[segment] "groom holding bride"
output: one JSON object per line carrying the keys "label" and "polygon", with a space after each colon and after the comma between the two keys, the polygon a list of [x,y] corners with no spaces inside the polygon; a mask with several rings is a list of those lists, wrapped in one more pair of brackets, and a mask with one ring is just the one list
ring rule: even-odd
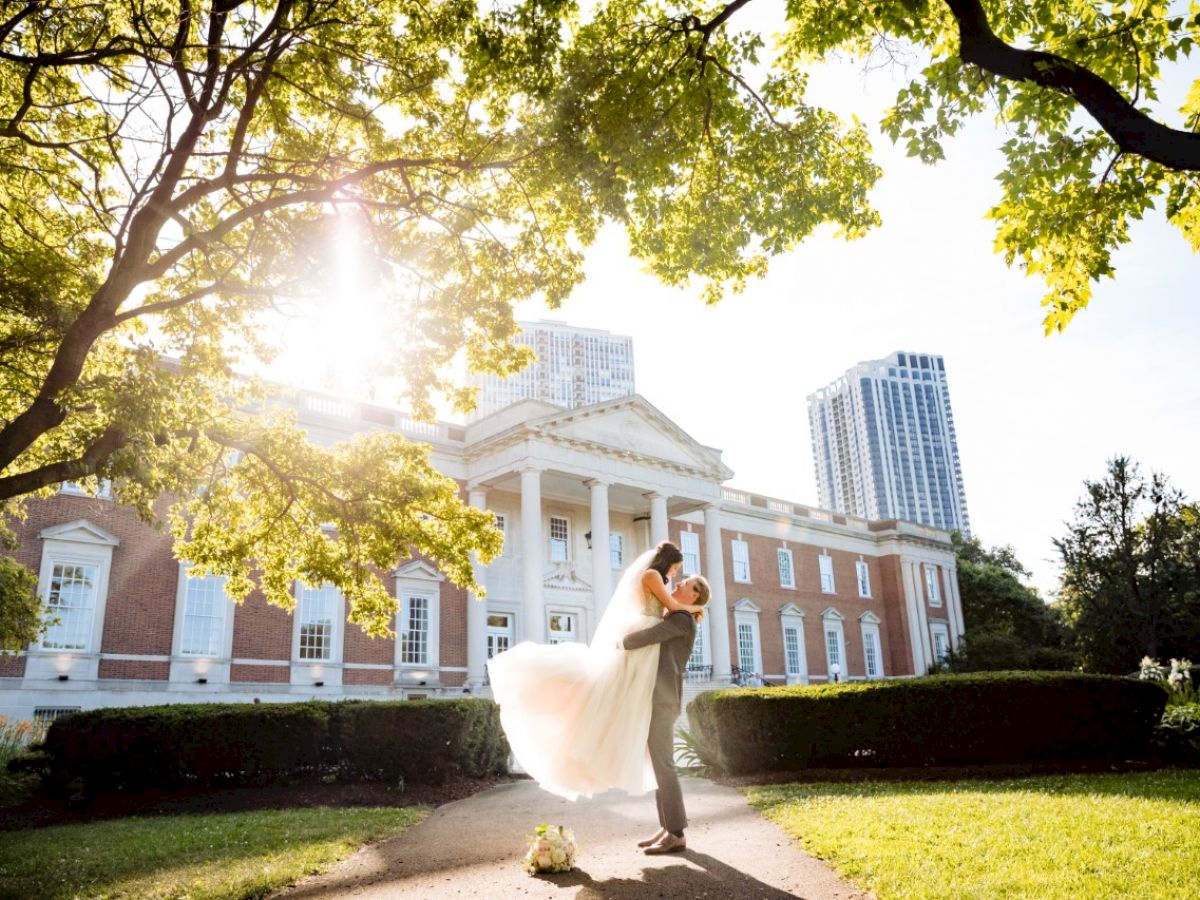
{"label": "groom holding bride", "polygon": [[666,540],[638,558],[623,575],[595,631],[591,644],[563,643],[548,645],[524,642],[488,661],[492,690],[511,749],[524,770],[546,790],[573,801],[618,787],[635,796],[656,789],[660,833],[640,844],[649,855],[685,850],[684,830],[687,821],[673,759],[673,729],[681,708],[683,675],[693,647],[696,626],[711,595],[708,583],[698,575],[683,577],[669,593],[667,585],[681,574],[682,552]]}

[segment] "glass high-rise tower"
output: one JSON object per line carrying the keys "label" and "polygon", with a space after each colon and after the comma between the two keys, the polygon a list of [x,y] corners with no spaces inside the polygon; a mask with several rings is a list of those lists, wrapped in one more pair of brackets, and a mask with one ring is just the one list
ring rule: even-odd
{"label": "glass high-rise tower", "polygon": [[969,520],[943,356],[925,353],[896,352],[883,359],[858,363],[835,381],[807,397],[820,503],[825,508],[873,519],[903,519],[970,534]]}
{"label": "glass high-rise tower", "polygon": [[562,323],[543,320],[519,323],[522,330],[513,343],[531,347],[537,355],[536,361],[520,372],[505,378],[493,375],[475,375],[471,384],[479,388],[475,417],[486,415],[523,399],[535,398],[568,408],[574,408],[617,398],[635,393],[632,338],[601,330],[575,327]]}

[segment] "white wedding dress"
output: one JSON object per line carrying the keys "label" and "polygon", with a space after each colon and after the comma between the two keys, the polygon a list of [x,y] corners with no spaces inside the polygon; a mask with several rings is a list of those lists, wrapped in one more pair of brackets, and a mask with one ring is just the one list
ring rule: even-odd
{"label": "white wedding dress", "polygon": [[639,557],[625,572],[598,625],[592,644],[566,643],[547,645],[525,642],[487,661],[493,697],[499,705],[501,723],[519,765],[546,790],[571,800],[619,788],[637,796],[657,787],[648,757],[647,741],[660,644],[629,651],[616,648],[623,635],[661,622],[661,602],[645,592],[641,581],[654,555],[653,549]]}

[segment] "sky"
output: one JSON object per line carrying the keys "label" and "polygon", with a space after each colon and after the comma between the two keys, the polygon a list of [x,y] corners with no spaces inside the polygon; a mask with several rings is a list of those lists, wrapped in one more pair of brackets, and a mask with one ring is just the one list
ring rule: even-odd
{"label": "sky", "polygon": [[[587,280],[558,311],[531,302],[517,307],[521,319],[547,318],[633,336],[638,392],[700,442],[722,450],[735,487],[815,506],[818,500],[805,397],[858,363],[900,350],[941,354],[945,359],[972,531],[986,545],[1012,545],[1045,597],[1052,596],[1059,575],[1052,540],[1062,534],[1087,481],[1103,478],[1106,461],[1118,453],[1165,474],[1189,496],[1200,499],[1200,346],[1200,260],[1157,211],[1132,229],[1132,242],[1115,257],[1117,278],[1099,285],[1092,302],[1061,335],[1043,336],[1040,284],[993,253],[994,228],[983,216],[999,198],[1000,132],[984,117],[945,145],[947,160],[931,168],[908,158],[875,131],[874,145],[885,174],[871,197],[884,223],[862,240],[846,243],[824,230],[772,263],[768,276],[712,308],[701,303],[698,290],[666,288],[630,257],[622,230],[607,228],[586,254]],[[864,76],[861,65],[845,61],[822,67],[810,81],[809,100],[875,124],[905,73],[878,69]],[[1181,72],[1166,87],[1162,107],[1177,109],[1188,81]]]}
{"label": "sky", "polygon": [[[884,224],[864,239],[846,243],[823,231],[787,255],[774,259],[768,276],[711,308],[693,291],[666,288],[630,257],[622,230],[610,227],[587,254],[588,279],[557,312],[532,303],[519,306],[520,317],[553,319],[633,336],[638,392],[698,440],[723,451],[723,460],[736,472],[730,486],[814,505],[818,499],[805,397],[861,361],[904,350],[944,355],[972,530],[987,546],[1012,544],[1044,596],[1051,596],[1059,578],[1052,538],[1061,536],[1087,481],[1103,478],[1106,461],[1118,453],[1165,474],[1189,496],[1200,498],[1200,261],[1159,212],[1132,228],[1133,240],[1115,259],[1117,278],[1099,285],[1092,302],[1061,335],[1043,336],[1042,285],[993,253],[994,228],[983,216],[1000,196],[994,177],[1002,168],[997,129],[984,119],[946,145],[947,159],[933,168],[909,159],[876,132],[874,144],[885,174],[872,197]],[[899,83],[885,71],[862,75],[861,67],[845,62],[814,76],[809,96],[874,122]]]}

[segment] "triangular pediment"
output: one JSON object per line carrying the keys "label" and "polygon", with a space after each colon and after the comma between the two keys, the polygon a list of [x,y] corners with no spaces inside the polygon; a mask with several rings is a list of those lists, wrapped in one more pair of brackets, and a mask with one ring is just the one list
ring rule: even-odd
{"label": "triangular pediment", "polygon": [[70,522],[45,528],[39,533],[43,539],[73,542],[115,547],[120,543],[118,538],[103,528],[86,519],[80,519]]}
{"label": "triangular pediment", "polygon": [[829,620],[844,620],[845,617],[833,607],[828,607],[821,614],[822,619]]}
{"label": "triangular pediment", "polygon": [[585,581],[578,576],[573,563],[569,562],[561,562],[556,564],[553,570],[544,578],[543,588],[561,591],[586,592],[591,592],[591,584]]}
{"label": "triangular pediment", "polygon": [[446,579],[437,568],[423,560],[414,560],[398,567],[394,572],[396,578],[431,581],[442,581]]}
{"label": "triangular pediment", "polygon": [[792,616],[803,617],[805,616],[805,612],[793,603],[789,602],[779,610],[779,616]]}
{"label": "triangular pediment", "polygon": [[731,607],[736,611],[747,612],[756,614],[761,612],[760,608],[748,598],[742,598]]}
{"label": "triangular pediment", "polygon": [[720,452],[702,445],[642,397],[634,395],[628,397],[550,415],[533,424],[535,430],[554,440],[578,443],[595,448],[657,461],[707,473],[723,481],[733,474],[721,461]]}
{"label": "triangular pediment", "polygon": [[866,611],[858,617],[861,624],[878,625],[882,623],[881,619],[871,611]]}

